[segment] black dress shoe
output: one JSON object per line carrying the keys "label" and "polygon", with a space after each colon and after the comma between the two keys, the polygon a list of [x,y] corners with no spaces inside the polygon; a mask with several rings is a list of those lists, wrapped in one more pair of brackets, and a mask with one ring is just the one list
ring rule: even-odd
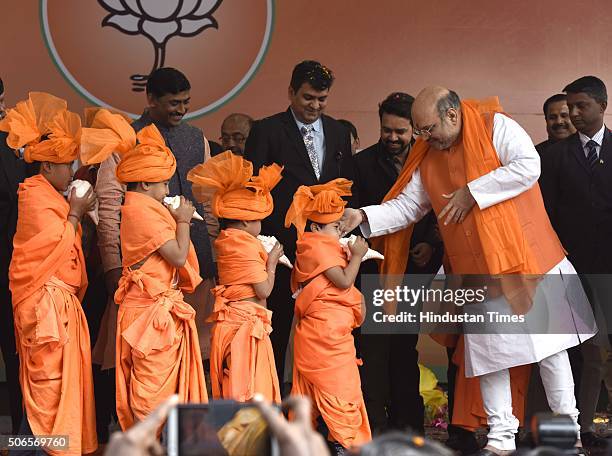
{"label": "black dress shoe", "polygon": [[604,448],[608,448],[610,440],[606,438],[600,437],[591,432],[580,433],[581,438],[582,446],[586,448],[597,448],[601,449]]}
{"label": "black dress shoe", "polygon": [[473,432],[464,429],[456,426],[450,425],[448,429],[449,438],[445,443],[446,446],[454,450],[459,452],[463,455],[470,455],[478,452],[481,448]]}

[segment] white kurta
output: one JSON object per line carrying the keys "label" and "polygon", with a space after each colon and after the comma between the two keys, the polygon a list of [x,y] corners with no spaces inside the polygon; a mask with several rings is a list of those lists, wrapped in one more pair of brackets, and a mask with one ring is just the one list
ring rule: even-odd
{"label": "white kurta", "polygon": [[[493,143],[502,166],[468,183],[468,187],[478,206],[481,210],[515,197],[532,187],[538,180],[540,173],[540,158],[529,136],[516,121],[500,114],[494,114]],[[477,376],[515,366],[537,362],[553,354],[577,345],[592,336],[596,330],[593,322],[587,318],[580,328],[587,326],[592,329],[580,335],[574,334],[465,334],[466,357],[466,373],[468,377]],[[374,237],[396,232],[418,221],[430,211],[432,206],[428,195],[422,183],[419,169],[416,169],[411,180],[397,197],[380,205],[363,207],[369,221],[359,226],[365,237]],[[552,274],[576,274],[569,260],[565,259],[546,273]],[[559,296],[559,309],[565,309],[569,312],[570,306],[566,296]]]}

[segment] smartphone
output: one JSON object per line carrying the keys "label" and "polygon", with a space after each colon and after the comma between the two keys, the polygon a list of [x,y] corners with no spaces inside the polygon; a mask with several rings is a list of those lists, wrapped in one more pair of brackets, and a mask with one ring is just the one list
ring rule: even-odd
{"label": "smartphone", "polygon": [[278,444],[271,434],[266,422],[254,405],[228,400],[214,400],[207,404],[179,404],[169,412],[167,423],[167,450],[169,456],[213,455],[244,456],[279,456]]}

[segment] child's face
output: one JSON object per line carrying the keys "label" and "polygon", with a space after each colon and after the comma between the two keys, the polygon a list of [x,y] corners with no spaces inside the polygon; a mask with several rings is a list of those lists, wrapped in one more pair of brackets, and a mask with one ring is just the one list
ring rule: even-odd
{"label": "child's face", "polygon": [[161,203],[165,197],[169,195],[169,181],[162,181],[164,182],[150,183],[144,182],[140,184],[142,188],[146,194]]}
{"label": "child's face", "polygon": [[65,192],[72,181],[73,175],[72,162],[68,163],[61,163],[41,162],[41,173],[58,192],[63,193]]}
{"label": "child's face", "polygon": [[311,223],[311,231],[326,235],[334,238],[339,240],[342,236],[342,232],[340,228],[340,220],[326,224]]}
{"label": "child's face", "polygon": [[255,221],[244,221],[244,230],[253,236],[256,237],[260,234],[261,230],[261,223],[260,219]]}

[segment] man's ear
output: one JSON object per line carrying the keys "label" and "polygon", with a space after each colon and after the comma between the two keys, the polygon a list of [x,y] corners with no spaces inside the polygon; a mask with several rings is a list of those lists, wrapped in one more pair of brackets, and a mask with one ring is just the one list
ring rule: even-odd
{"label": "man's ear", "polygon": [[311,232],[316,232],[320,231],[321,227],[317,223],[311,222],[310,227]]}
{"label": "man's ear", "polygon": [[140,183],[136,184],[142,188],[142,190],[147,191],[151,188],[150,184],[147,182],[138,182]]}
{"label": "man's ear", "polygon": [[53,166],[51,163],[52,162],[44,161],[40,163],[40,172],[43,172],[47,174],[51,173]]}
{"label": "man's ear", "polygon": [[149,93],[147,95],[147,101],[148,107],[153,107],[157,105],[157,99],[153,94]]}
{"label": "man's ear", "polygon": [[291,85],[288,88],[288,100],[289,98],[290,102],[295,95],[295,92]]}

